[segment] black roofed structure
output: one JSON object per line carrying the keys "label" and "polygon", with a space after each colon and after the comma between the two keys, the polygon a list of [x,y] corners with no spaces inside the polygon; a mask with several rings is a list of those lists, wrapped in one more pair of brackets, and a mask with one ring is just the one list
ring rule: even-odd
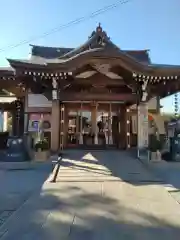
{"label": "black roofed structure", "polygon": [[38,111],[43,114],[43,111],[51,115],[51,128],[49,129],[51,137],[51,148],[56,152],[59,148],[83,146],[88,147],[107,147],[128,148],[137,144],[144,146],[147,145],[147,134],[142,135],[140,132],[133,135],[131,123],[131,106],[134,105],[142,106],[143,111],[147,113],[147,102],[155,97],[163,97],[179,91],[180,66],[164,65],[158,65],[152,63],[147,49],[135,50],[123,50],[111,41],[110,37],[106,33],[99,24],[96,29],[87,39],[85,43],[76,48],[56,47],[51,47],[31,45],[31,49],[30,58],[25,60],[17,59],[8,59],[10,67],[6,69],[0,69],[0,79],[6,87],[17,94],[24,94],[25,99],[29,93],[35,97],[41,94],[47,101],[47,107],[29,107],[27,111],[30,113]]}
{"label": "black roofed structure", "polygon": [[53,59],[58,58],[64,55],[73,50],[73,48],[65,48],[49,47],[41,46],[29,45],[32,47],[31,51],[31,55],[34,56],[36,56],[48,59]]}

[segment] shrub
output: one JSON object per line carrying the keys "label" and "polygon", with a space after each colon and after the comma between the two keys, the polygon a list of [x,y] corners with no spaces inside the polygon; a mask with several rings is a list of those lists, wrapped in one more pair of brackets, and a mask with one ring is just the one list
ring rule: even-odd
{"label": "shrub", "polygon": [[46,139],[42,139],[44,140],[41,140],[37,142],[36,142],[35,146],[35,150],[36,152],[40,150],[41,151],[45,151],[49,150],[49,145],[47,140]]}

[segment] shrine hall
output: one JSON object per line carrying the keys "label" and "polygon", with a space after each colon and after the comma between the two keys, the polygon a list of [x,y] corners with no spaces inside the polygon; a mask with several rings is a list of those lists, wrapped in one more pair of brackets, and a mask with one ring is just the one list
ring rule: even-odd
{"label": "shrine hall", "polygon": [[[76,48],[60,47],[51,47],[31,45],[31,52],[29,58],[25,59],[8,59],[9,67],[5,68],[0,68],[0,83],[1,89],[5,89],[16,96],[18,102],[21,102],[19,111],[21,114],[17,116],[17,111],[13,114],[14,124],[14,134],[22,136],[26,134],[33,141],[36,137],[38,129],[38,122],[43,120],[43,131],[49,142],[52,151],[57,151],[64,148],[82,148],[86,147],[97,148],[113,148],[124,149],[137,146],[142,147],[148,145],[148,137],[150,133],[150,127],[149,122],[153,120],[153,115],[159,120],[160,106],[160,99],[179,91],[180,87],[180,66],[152,64],[149,54],[149,50],[145,49],[135,50],[124,50],[115,44],[99,24],[95,30],[87,38],[84,44]],[[1,109],[9,109],[10,107],[0,104]]]}

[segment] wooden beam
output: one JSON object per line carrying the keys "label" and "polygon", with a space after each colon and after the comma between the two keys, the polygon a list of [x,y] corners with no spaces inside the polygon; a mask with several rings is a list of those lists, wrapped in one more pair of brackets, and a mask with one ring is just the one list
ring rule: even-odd
{"label": "wooden beam", "polygon": [[28,107],[26,112],[24,113],[51,113],[52,109],[52,107]]}
{"label": "wooden beam", "polygon": [[15,109],[15,105],[14,105],[10,103],[0,103],[0,110],[3,111],[11,111]]}
{"label": "wooden beam", "polygon": [[66,92],[62,92],[60,95],[60,100],[63,101],[81,101],[85,100],[90,101],[96,100],[97,101],[115,101],[132,102],[136,102],[137,96],[134,94],[129,94],[121,93],[123,94],[110,93],[106,94],[102,93],[101,94],[97,93],[73,93],[69,94]]}
{"label": "wooden beam", "polygon": [[97,73],[92,76],[87,78],[75,78],[75,82],[78,84],[82,84],[86,85],[87,84],[91,84],[96,83],[106,85],[113,85],[117,86],[124,85],[126,84],[123,79],[112,79],[106,76],[99,73]]}

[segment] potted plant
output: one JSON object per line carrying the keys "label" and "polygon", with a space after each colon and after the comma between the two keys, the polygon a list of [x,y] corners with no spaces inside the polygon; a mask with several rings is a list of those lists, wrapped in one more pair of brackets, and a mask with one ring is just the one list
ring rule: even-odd
{"label": "potted plant", "polygon": [[161,160],[161,143],[157,136],[155,135],[151,135],[149,142],[150,159],[152,161],[157,161]]}
{"label": "potted plant", "polygon": [[48,141],[46,139],[42,139],[38,141],[37,141],[34,147],[35,149],[35,160],[40,161],[45,161],[49,159],[50,153]]}

